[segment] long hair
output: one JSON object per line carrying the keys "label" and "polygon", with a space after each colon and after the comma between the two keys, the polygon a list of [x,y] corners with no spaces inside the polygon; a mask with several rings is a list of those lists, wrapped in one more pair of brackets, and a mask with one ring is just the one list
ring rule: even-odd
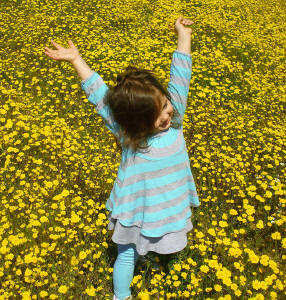
{"label": "long hair", "polygon": [[149,70],[143,69],[139,69],[133,66],[128,66],[125,71],[117,76],[117,85],[110,88],[103,99],[104,103],[109,106],[113,118],[118,124],[120,128],[119,133],[119,141],[122,137],[124,142],[120,145],[117,138],[116,141],[117,145],[122,152],[122,148],[119,146],[130,149],[134,152],[143,152],[149,148],[148,139],[156,133],[155,123],[160,114],[162,107],[162,97],[165,96],[169,99],[173,106],[174,111],[171,122],[171,127],[176,128],[181,128],[182,124],[178,112],[173,104],[169,93]]}

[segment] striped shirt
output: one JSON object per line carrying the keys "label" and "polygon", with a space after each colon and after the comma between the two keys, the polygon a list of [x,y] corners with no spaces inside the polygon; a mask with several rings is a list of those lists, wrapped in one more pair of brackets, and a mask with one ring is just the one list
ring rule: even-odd
{"label": "striped shirt", "polygon": [[[134,157],[128,150],[123,148],[121,161],[113,188],[106,203],[106,207],[111,213],[112,218],[118,219],[123,226],[136,226],[142,229],[140,233],[147,237],[161,237],[167,233],[181,231],[186,227],[187,221],[191,216],[190,206],[196,207],[200,205],[193,176],[191,171],[190,164],[182,128],[177,130],[172,127],[157,134],[150,139],[148,153],[137,152]],[[185,113],[192,70],[192,57],[176,50],[173,54],[170,71],[170,81],[167,88],[172,98],[172,102],[178,111],[182,121]],[[89,101],[94,104],[97,112],[102,118],[107,127],[114,135],[118,135],[119,125],[112,119],[109,109],[103,104],[103,98],[108,88],[98,73],[94,72],[89,78],[81,82],[82,88],[85,92]]]}

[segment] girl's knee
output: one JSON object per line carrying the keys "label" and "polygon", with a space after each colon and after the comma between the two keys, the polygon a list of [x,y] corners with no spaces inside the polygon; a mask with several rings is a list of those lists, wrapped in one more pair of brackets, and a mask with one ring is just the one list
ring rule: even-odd
{"label": "girl's knee", "polygon": [[134,259],[134,261],[137,261],[139,254],[137,252],[135,244],[131,244],[125,245],[118,244],[118,256],[124,258]]}

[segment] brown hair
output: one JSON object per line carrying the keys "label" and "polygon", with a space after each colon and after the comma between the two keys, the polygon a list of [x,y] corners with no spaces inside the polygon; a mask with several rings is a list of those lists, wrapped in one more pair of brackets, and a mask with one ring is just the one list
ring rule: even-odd
{"label": "brown hair", "polygon": [[[128,66],[123,73],[117,76],[117,85],[109,89],[104,98],[104,104],[109,106],[113,119],[117,122],[120,128],[119,133],[119,139],[123,138],[122,146],[126,148],[131,148],[133,152],[146,150],[149,146],[148,143],[148,139],[156,133],[156,129],[154,125],[162,109],[162,102],[160,99],[165,95],[171,102],[173,104],[169,93],[155,77],[150,70],[142,69],[138,69],[133,66]],[[173,106],[174,111],[171,123],[171,127],[176,128],[181,128],[182,124],[179,118],[179,114],[174,105]],[[122,150],[117,138],[116,140],[117,145],[121,151]]]}

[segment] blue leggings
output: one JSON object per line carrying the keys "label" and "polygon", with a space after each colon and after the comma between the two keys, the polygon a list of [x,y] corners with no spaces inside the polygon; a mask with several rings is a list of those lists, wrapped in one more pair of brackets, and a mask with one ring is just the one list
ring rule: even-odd
{"label": "blue leggings", "polygon": [[113,275],[114,295],[120,300],[122,300],[131,295],[131,291],[130,286],[133,278],[135,265],[139,257],[139,255],[136,250],[135,244],[131,244],[125,245],[118,244],[118,255],[116,260],[114,264]]}

